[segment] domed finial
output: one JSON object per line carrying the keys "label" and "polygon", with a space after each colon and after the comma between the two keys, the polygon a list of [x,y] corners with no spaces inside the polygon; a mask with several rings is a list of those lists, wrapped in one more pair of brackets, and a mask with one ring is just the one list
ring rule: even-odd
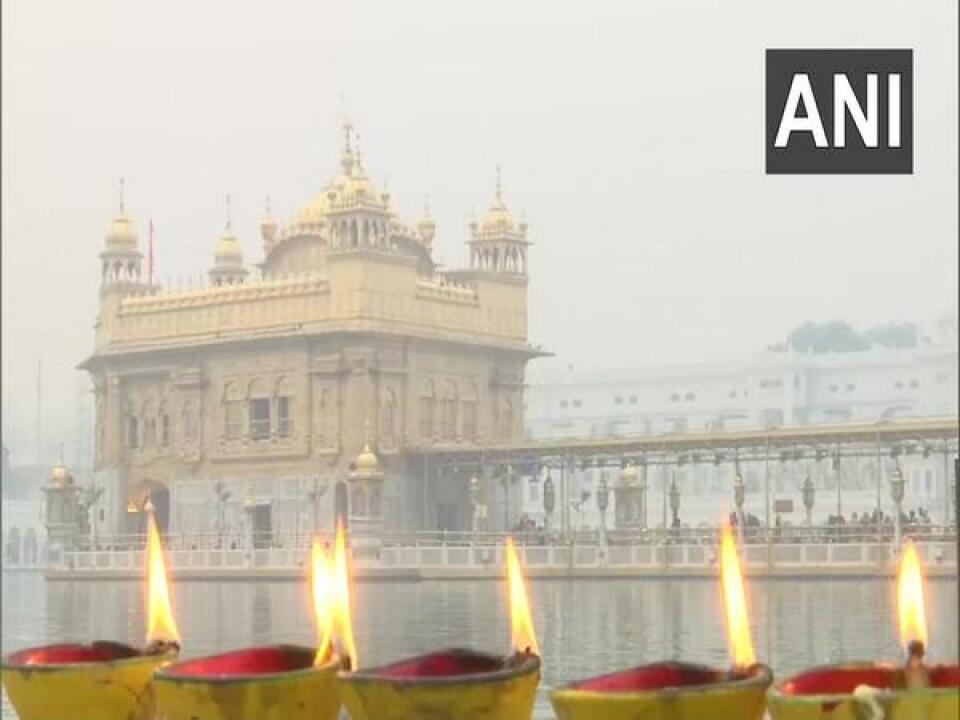
{"label": "domed finial", "polygon": [[360,134],[356,132],[355,136],[356,152],[356,166],[359,174],[362,176],[364,171],[362,163],[362,158],[360,140]]}
{"label": "domed finial", "polygon": [[125,180],[122,175],[119,179],[119,212],[122,216],[125,212]]}
{"label": "domed finial", "polygon": [[498,164],[496,167],[496,199],[498,202],[502,202],[502,185],[501,170],[501,166]]}
{"label": "domed finial", "polygon": [[353,131],[353,127],[349,120],[346,120],[343,125],[344,139],[344,149],[341,161],[341,166],[344,174],[348,176],[352,175],[352,171],[354,166],[354,156],[351,144],[351,138]]}
{"label": "domed finial", "polygon": [[231,197],[229,193],[225,197],[226,205],[226,231],[229,233],[231,230],[232,223],[231,210]]}

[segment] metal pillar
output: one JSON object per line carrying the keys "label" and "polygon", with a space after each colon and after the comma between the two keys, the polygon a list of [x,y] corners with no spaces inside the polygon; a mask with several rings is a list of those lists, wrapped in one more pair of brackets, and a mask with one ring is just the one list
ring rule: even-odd
{"label": "metal pillar", "polygon": [[765,505],[765,520],[767,541],[769,541],[771,526],[771,512],[770,473],[770,465],[769,461],[770,447],[770,441],[768,435],[766,442],[764,461],[764,483]]}

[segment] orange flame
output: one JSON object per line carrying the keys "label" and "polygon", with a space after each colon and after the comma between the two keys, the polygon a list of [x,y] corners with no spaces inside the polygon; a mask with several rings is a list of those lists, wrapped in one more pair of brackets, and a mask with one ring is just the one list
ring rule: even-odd
{"label": "orange flame", "polygon": [[146,564],[147,572],[147,612],[148,624],[146,640],[147,644],[158,641],[162,641],[179,643],[180,638],[172,610],[169,588],[162,545],[153,513],[148,511],[147,516],[148,535]]}
{"label": "orange flame", "polygon": [[317,635],[317,651],[314,662],[315,666],[322,664],[327,660],[332,646],[333,622],[332,598],[334,589],[333,584],[331,563],[319,539],[315,538],[312,545],[311,555],[310,580],[313,614]]}
{"label": "orange flame", "polygon": [[924,591],[924,582],[922,568],[914,543],[907,541],[904,546],[901,557],[897,581],[897,605],[900,640],[905,649],[915,640],[927,646],[927,630],[925,616]]}
{"label": "orange flame", "polygon": [[351,670],[357,670],[359,666],[351,618],[351,602],[350,583],[345,531],[342,523],[338,522],[336,533],[333,562],[332,566],[334,597],[333,614],[334,630],[335,636],[341,645],[342,655],[349,659]]}
{"label": "orange flame", "polygon": [[750,634],[748,613],[742,572],[736,544],[729,523],[724,521],[721,532],[721,576],[729,650],[734,666],[740,668],[747,667],[756,663],[756,659]]}
{"label": "orange flame", "polygon": [[511,628],[512,644],[514,652],[530,652],[539,656],[540,652],[530,612],[526,589],[523,575],[512,538],[507,536],[505,551],[510,608],[511,612]]}
{"label": "orange flame", "polygon": [[332,560],[317,540],[313,542],[311,562],[311,590],[315,623],[317,627],[318,647],[314,662],[318,665],[327,660],[331,649],[336,648],[338,654],[348,662],[349,669],[356,670],[359,666],[351,619],[350,583],[345,531],[338,521]]}

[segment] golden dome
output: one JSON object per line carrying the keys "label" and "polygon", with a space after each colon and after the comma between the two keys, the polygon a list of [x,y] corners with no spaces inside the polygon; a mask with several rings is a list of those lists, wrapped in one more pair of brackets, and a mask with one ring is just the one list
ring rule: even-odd
{"label": "golden dome", "polygon": [[483,233],[500,233],[509,231],[513,229],[514,224],[512,215],[503,202],[499,194],[486,215],[483,219],[480,226]]}
{"label": "golden dome", "polygon": [[59,465],[52,467],[50,475],[50,482],[60,485],[69,484],[71,477],[66,467]]}
{"label": "golden dome", "polygon": [[355,462],[357,471],[365,471],[369,472],[378,470],[378,460],[376,454],[370,449],[369,444],[365,444],[362,451],[357,457]]}
{"label": "golden dome", "polygon": [[238,261],[242,263],[243,257],[243,250],[241,245],[236,237],[229,233],[220,238],[217,244],[214,256],[218,264],[222,261]]}
{"label": "golden dome", "polygon": [[132,222],[125,214],[121,213],[112,220],[106,234],[106,241],[108,246],[114,246],[136,248],[138,239],[136,231]]}

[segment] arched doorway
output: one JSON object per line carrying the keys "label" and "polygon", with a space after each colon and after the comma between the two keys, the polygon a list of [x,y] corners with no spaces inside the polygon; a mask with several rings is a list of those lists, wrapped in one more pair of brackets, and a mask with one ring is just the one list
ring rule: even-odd
{"label": "arched doorway", "polygon": [[349,510],[348,490],[345,482],[340,481],[335,485],[334,506],[334,527],[339,521],[346,530],[348,520]]}
{"label": "arched doorway", "polygon": [[170,513],[170,494],[169,490],[166,486],[157,484],[151,489],[150,498],[154,507],[154,512],[158,528],[161,533],[166,533],[169,527]]}
{"label": "arched doorway", "polygon": [[146,532],[147,515],[145,509],[148,498],[153,507],[158,529],[161,533],[165,533],[169,530],[170,518],[170,492],[166,485],[156,481],[146,480],[130,496],[128,511],[131,520],[130,532],[142,534]]}

